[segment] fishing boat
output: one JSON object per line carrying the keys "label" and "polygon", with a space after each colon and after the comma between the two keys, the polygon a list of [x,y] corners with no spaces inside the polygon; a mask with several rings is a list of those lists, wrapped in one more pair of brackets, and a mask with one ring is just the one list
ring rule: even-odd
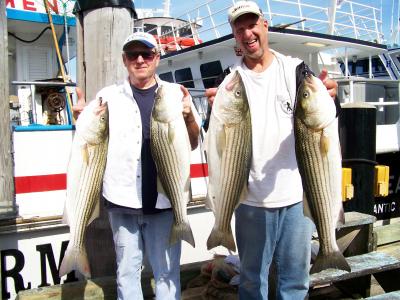
{"label": "fishing boat", "polygon": [[[9,37],[10,108],[14,162],[15,198],[14,203],[3,203],[0,198],[0,242],[3,299],[14,299],[17,293],[22,290],[63,283],[80,279],[74,272],[63,278],[58,278],[58,269],[69,239],[69,229],[61,220],[65,200],[66,172],[70,148],[74,132],[70,107],[67,97],[75,83],[57,77],[58,63],[51,35],[47,32],[48,20],[42,1],[6,0]],[[380,198],[375,204],[375,215],[382,220],[395,220],[400,216],[399,95],[399,62],[395,52],[387,51],[381,30],[382,11],[373,5],[360,4],[355,1],[332,1],[325,5],[306,0],[300,1],[289,0],[283,1],[257,1],[269,23],[269,47],[285,54],[301,58],[317,73],[324,67],[340,83],[338,97],[342,103],[367,102],[377,107],[379,123],[376,127],[376,162],[390,166],[389,196]],[[169,1],[165,1],[163,10],[137,10],[139,19],[135,21],[135,30],[145,31],[154,35],[159,44],[162,54],[158,72],[161,79],[182,84],[189,89],[203,121],[207,118],[207,100],[203,97],[204,89],[214,86],[242,54],[236,45],[227,20],[227,10],[233,3],[229,0],[211,0],[195,6],[178,16],[169,16]],[[191,177],[193,200],[189,203],[188,214],[196,241],[195,250],[183,242],[181,264],[210,260],[215,254],[230,254],[222,246],[207,252],[206,241],[213,225],[213,214],[204,207],[207,178],[207,162],[201,146],[192,152]],[[65,61],[73,57],[76,40],[74,34],[75,19],[72,13],[73,1],[52,0],[50,4],[56,31]],[[362,91],[373,89],[372,97]]]}

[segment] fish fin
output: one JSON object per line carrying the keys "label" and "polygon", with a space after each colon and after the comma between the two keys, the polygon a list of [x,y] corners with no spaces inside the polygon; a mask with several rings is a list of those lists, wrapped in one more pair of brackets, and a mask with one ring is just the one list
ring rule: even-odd
{"label": "fish fin", "polygon": [[337,244],[339,249],[342,253],[347,249],[350,244],[361,230],[362,229],[358,228],[350,231],[345,234],[341,234],[341,231],[338,231],[337,236]]}
{"label": "fish fin", "polygon": [[209,250],[213,248],[221,245],[232,251],[236,252],[236,247],[231,228],[229,225],[229,230],[228,232],[224,232],[216,228],[213,228],[207,241],[207,249]]}
{"label": "fish fin", "polygon": [[89,217],[88,223],[87,225],[91,224],[94,220],[98,218],[100,214],[100,202],[99,200],[100,194],[99,197],[96,197],[97,199],[92,213],[91,214],[90,219]]}
{"label": "fish fin", "polygon": [[169,123],[168,124],[168,140],[170,144],[172,144],[175,138],[175,127],[171,122]]}
{"label": "fish fin", "polygon": [[193,248],[195,247],[195,243],[192,231],[190,225],[188,221],[185,222],[180,224],[173,223],[173,225],[171,229],[170,240],[170,245],[174,244],[180,240],[184,240],[190,244]]}
{"label": "fish fin", "polygon": [[89,163],[89,151],[88,144],[85,143],[82,147],[82,152],[83,164],[84,162],[87,166]]}
{"label": "fish fin", "polygon": [[314,222],[314,220],[312,216],[309,204],[306,196],[304,192],[303,194],[303,214]]}
{"label": "fish fin", "polygon": [[324,134],[324,130],[322,130],[322,132],[320,140],[320,149],[323,157],[324,157],[328,154],[330,145],[330,141],[329,137]]}
{"label": "fish fin", "polygon": [[87,278],[91,278],[91,273],[88,259],[86,251],[84,248],[80,250],[72,247],[68,247],[63,258],[59,271],[59,278],[69,273],[74,270],[78,271]]}
{"label": "fish fin", "polygon": [[320,272],[329,268],[338,269],[346,271],[351,272],[351,269],[348,263],[342,253],[338,250],[328,255],[324,255],[320,250],[315,261],[310,270],[311,274]]}

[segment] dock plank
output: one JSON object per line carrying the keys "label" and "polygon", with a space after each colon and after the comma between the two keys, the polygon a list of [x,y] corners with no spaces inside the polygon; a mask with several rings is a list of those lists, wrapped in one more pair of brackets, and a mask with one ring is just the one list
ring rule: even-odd
{"label": "dock plank", "polygon": [[376,232],[377,236],[377,245],[379,246],[395,242],[400,241],[400,223],[394,223],[396,224],[392,224],[381,226],[375,227],[374,230]]}
{"label": "dock plank", "polygon": [[400,268],[400,260],[397,258],[392,256],[385,253],[374,251],[376,252],[372,252],[346,258],[351,268],[351,272],[341,270],[333,269],[329,269],[310,275],[310,287],[314,287],[326,285],[336,282],[381,272]]}
{"label": "dock plank", "polygon": [[379,295],[377,295],[366,298],[364,299],[373,300],[389,300],[400,299],[400,291],[396,291],[392,292]]}

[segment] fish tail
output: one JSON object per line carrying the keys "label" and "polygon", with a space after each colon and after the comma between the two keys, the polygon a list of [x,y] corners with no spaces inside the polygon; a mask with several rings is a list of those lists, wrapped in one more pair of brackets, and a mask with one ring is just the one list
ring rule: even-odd
{"label": "fish tail", "polygon": [[340,251],[336,251],[331,254],[327,255],[325,255],[320,252],[317,257],[314,264],[313,265],[310,270],[310,273],[317,273],[323,270],[330,268],[338,269],[343,270],[350,272],[351,272],[351,269],[348,263],[343,255]]}
{"label": "fish tail", "polygon": [[228,232],[224,232],[214,227],[207,241],[207,249],[209,250],[213,248],[221,245],[232,251],[236,251],[236,247],[232,232],[230,229]]}
{"label": "fish tail", "polygon": [[77,270],[83,275],[87,278],[90,278],[91,276],[90,268],[88,259],[87,254],[85,249],[81,249],[71,248],[68,247],[66,251],[59,270],[59,276],[61,277],[69,273],[74,270]]}
{"label": "fish tail", "polygon": [[174,223],[171,230],[170,242],[171,246],[180,240],[184,240],[189,243],[192,247],[195,247],[195,243],[194,238],[189,222],[183,222],[185,223],[176,224]]}

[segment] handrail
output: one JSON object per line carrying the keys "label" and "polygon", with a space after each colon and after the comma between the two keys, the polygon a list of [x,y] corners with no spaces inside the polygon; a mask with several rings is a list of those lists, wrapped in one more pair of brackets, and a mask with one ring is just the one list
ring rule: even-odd
{"label": "handrail", "polygon": [[[317,5],[309,0],[266,0],[258,3],[267,19],[270,26],[275,26],[292,23],[301,20],[306,20],[296,25],[299,29],[319,33],[330,33],[329,29],[332,22],[335,34],[346,37],[357,38],[368,41],[381,42],[383,37],[382,30],[381,10],[371,5],[361,4],[351,0],[344,1],[341,6],[336,8],[334,19],[329,14],[333,12],[330,8],[331,1],[321,1],[321,5]],[[179,41],[175,38],[179,36],[179,30],[184,27],[190,26],[192,33],[189,37],[196,39],[196,44],[214,39],[231,33],[231,29],[227,17],[227,9],[238,0],[209,0],[190,9],[180,14],[176,17],[171,18],[159,26],[170,26],[172,29],[165,33],[165,36],[175,36],[173,43],[177,44],[172,49],[180,49]],[[186,20],[186,24],[181,22]]]}

